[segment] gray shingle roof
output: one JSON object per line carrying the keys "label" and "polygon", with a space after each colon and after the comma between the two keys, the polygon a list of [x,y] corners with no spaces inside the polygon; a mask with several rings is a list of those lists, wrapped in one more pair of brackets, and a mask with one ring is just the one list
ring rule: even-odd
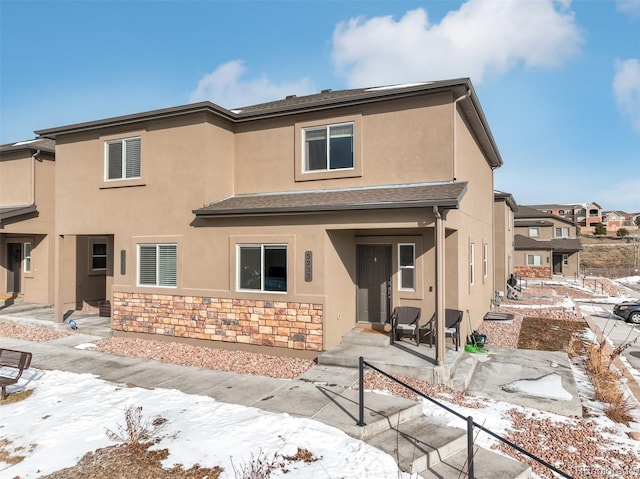
{"label": "gray shingle roof", "polygon": [[522,205],[518,205],[518,210],[514,214],[515,220],[519,220],[526,219],[524,220],[537,219],[551,219],[575,226],[575,223],[567,219],[552,214],[544,211],[541,211],[531,207]]}
{"label": "gray shingle roof", "polygon": [[247,216],[355,210],[404,208],[439,206],[445,208],[457,208],[466,190],[467,182],[460,183],[397,185],[386,185],[382,187],[359,188],[332,190],[291,192],[270,194],[237,195],[211,204],[193,211],[197,217]]}
{"label": "gray shingle roof", "polygon": [[6,206],[0,207],[0,221],[10,218],[31,213],[37,212],[36,205],[14,205],[10,206]]}
{"label": "gray shingle roof", "polygon": [[46,129],[36,130],[37,135],[49,138],[55,138],[59,135],[112,127],[126,127],[158,119],[173,118],[202,113],[224,119],[232,125],[247,122],[310,112],[329,111],[346,106],[352,106],[432,94],[450,92],[453,98],[461,98],[468,94],[460,104],[491,166],[495,168],[501,166],[503,162],[498,149],[470,80],[466,78],[409,84],[335,91],[327,90],[317,94],[301,96],[291,96],[280,100],[229,110],[208,101],[122,116]]}
{"label": "gray shingle roof", "polygon": [[1,145],[0,146],[0,153],[12,151],[29,150],[41,150],[53,153],[55,150],[55,141],[51,139],[47,138],[40,138]]}
{"label": "gray shingle roof", "polygon": [[571,238],[562,238],[547,240],[537,240],[521,235],[516,234],[514,237],[514,246],[515,250],[549,250],[557,252],[570,253],[576,252],[582,250],[582,246],[579,239]]}

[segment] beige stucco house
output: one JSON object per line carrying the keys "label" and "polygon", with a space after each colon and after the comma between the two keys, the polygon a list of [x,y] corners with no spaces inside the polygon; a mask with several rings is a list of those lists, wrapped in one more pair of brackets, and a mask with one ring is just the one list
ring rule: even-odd
{"label": "beige stucco house", "polygon": [[[206,102],[36,131],[39,136],[56,141],[54,264],[56,314],[60,321],[65,310],[102,298],[111,301],[112,325],[118,333],[156,335],[192,341],[214,341],[234,347],[313,356],[334,345],[356,325],[382,325],[396,305],[420,306],[423,318],[444,321],[444,308],[468,309],[476,327],[489,307],[494,291],[494,205],[493,170],[503,163],[470,80],[459,79],[393,87],[332,91],[231,110]],[[439,348],[439,362],[443,361],[445,348]]]}
{"label": "beige stucco house", "polygon": [[577,236],[577,226],[574,222],[527,206],[519,205],[515,217],[515,271],[519,276],[533,278],[551,278],[555,275],[574,276],[578,274],[579,268],[579,253],[582,248],[581,243]]}
{"label": "beige stucco house", "polygon": [[37,139],[8,144],[0,146],[0,295],[3,303],[19,297],[29,302],[47,304],[53,304],[54,300],[53,276],[55,196],[54,187],[54,168],[55,162],[54,141],[47,139]]}
{"label": "beige stucco house", "polygon": [[510,193],[495,191],[494,194],[494,269],[495,291],[506,297],[507,284],[507,280],[514,271],[514,237],[515,235],[514,224],[515,213],[518,209],[517,203]]}

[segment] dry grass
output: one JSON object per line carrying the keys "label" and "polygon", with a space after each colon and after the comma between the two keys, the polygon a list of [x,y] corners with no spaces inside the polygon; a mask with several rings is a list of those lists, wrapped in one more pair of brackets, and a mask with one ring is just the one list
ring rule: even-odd
{"label": "dry grass", "polygon": [[0,406],[3,405],[19,402],[28,398],[33,394],[33,389],[25,390],[8,394],[5,400],[0,399]]}
{"label": "dry grass", "polygon": [[595,391],[595,399],[607,404],[605,413],[612,421],[628,425],[633,419],[632,412],[634,407],[619,387],[621,376],[613,367],[613,361],[625,348],[616,348],[613,352],[604,340],[597,344],[591,343],[585,345],[581,339],[577,339],[570,349],[574,351],[582,345],[582,350],[586,357],[586,367]]}
{"label": "dry grass", "polygon": [[25,457],[14,453],[18,452],[10,450],[11,441],[3,437],[0,441],[0,462],[3,462],[7,464],[16,464],[22,461]]}

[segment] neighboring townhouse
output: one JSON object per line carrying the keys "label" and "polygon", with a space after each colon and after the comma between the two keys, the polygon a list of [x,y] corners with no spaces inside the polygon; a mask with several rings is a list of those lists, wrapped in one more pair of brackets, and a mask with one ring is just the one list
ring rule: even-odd
{"label": "neighboring townhouse", "polygon": [[499,191],[494,191],[494,269],[495,291],[501,292],[506,296],[507,285],[507,280],[514,271],[514,214],[519,210],[516,202],[511,194]]}
{"label": "neighboring townhouse", "polygon": [[[39,136],[56,140],[56,230],[54,251],[57,265],[56,316],[61,321],[64,311],[94,298],[97,288],[111,303],[113,328],[119,333],[169,336],[186,340],[234,343],[239,349],[281,351],[310,357],[340,342],[341,336],[359,324],[382,327],[395,305],[420,306],[423,318],[437,317],[443,325],[445,308],[468,309],[477,327],[494,293],[493,170],[503,163],[470,80],[461,79],[391,87],[330,91],[232,110],[205,102],[37,131]],[[78,270],[103,282],[78,282]],[[444,347],[438,347],[438,363],[444,364]],[[443,328],[438,344],[444,345]]]}
{"label": "neighboring townhouse", "polygon": [[55,198],[54,185],[55,143],[49,139],[35,139],[0,146],[0,294],[3,303],[17,298],[28,302],[48,304],[54,304],[54,232]]}
{"label": "neighboring townhouse", "polygon": [[579,253],[582,248],[580,241],[577,237],[577,227],[573,222],[528,206],[518,205],[518,209],[515,215],[515,271],[519,276],[531,278],[551,278],[555,275],[572,276],[577,275],[579,270]]}
{"label": "neighboring townhouse", "polygon": [[599,204],[593,202],[591,203],[556,204],[529,205],[529,207],[566,219],[587,230],[592,230],[595,225],[601,221],[602,209]]}
{"label": "neighboring townhouse", "polygon": [[602,222],[607,229],[607,234],[615,234],[619,229],[623,227],[627,227],[631,225],[631,221],[630,220],[631,216],[626,213],[618,211],[605,211],[602,215]]}

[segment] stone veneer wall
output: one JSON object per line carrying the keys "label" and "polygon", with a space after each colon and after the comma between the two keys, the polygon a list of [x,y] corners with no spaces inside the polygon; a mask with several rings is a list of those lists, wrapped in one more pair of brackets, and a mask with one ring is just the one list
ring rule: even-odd
{"label": "stone veneer wall", "polygon": [[126,332],[147,333],[178,337],[280,347],[299,350],[322,351],[323,331],[323,304],[218,298],[156,294],[115,292],[112,316],[112,326],[114,330]]}
{"label": "stone veneer wall", "polygon": [[515,267],[514,272],[519,276],[526,278],[536,278],[540,279],[544,278],[547,279],[552,278],[551,269],[550,267],[544,266],[532,267],[534,266],[528,266],[526,267]]}

